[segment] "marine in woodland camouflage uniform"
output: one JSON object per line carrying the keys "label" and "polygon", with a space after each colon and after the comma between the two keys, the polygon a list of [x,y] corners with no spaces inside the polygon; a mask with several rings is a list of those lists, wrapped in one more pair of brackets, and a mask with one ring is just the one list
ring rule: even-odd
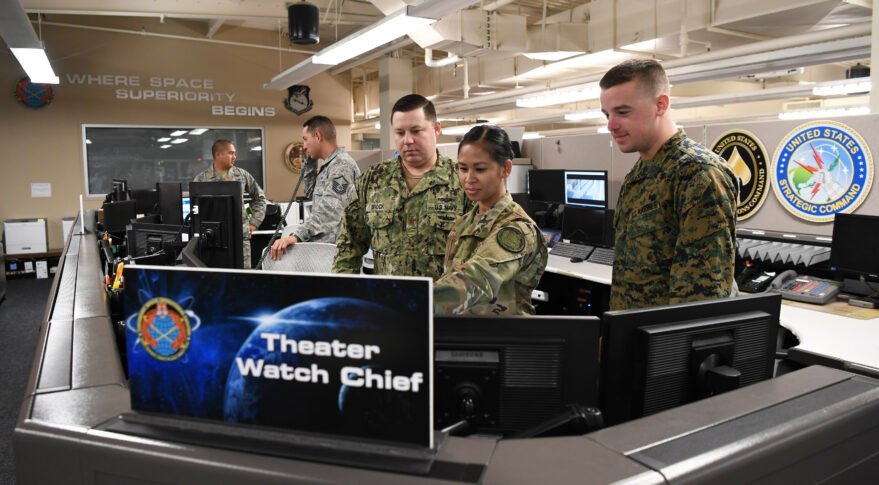
{"label": "marine in woodland camouflage uniform", "polygon": [[355,191],[345,210],[336,243],[337,247],[332,270],[337,273],[359,273],[363,256],[371,245],[374,256],[374,274],[408,276],[427,276],[437,280],[442,273],[447,237],[454,221],[473,206],[462,190],[451,159],[438,155],[435,167],[428,172],[410,192],[405,181],[400,157],[371,166],[355,183]]}
{"label": "marine in woodland camouflage uniform", "polygon": [[616,239],[610,309],[635,308],[730,296],[733,292],[736,215],[738,188],[735,177],[722,158],[687,137],[681,129],[663,145],[651,160],[639,160],[625,178],[614,216]]}
{"label": "marine in woodland camouflage uniform", "polygon": [[489,210],[481,215],[477,207],[458,219],[450,232],[444,266],[446,272],[434,285],[434,308],[436,314],[458,314],[462,313],[508,315],[522,315],[535,313],[531,298],[532,290],[536,287],[544,271],[548,258],[545,240],[537,226],[508,192]]}
{"label": "marine in woodland camouflage uniform", "polygon": [[242,209],[242,218],[244,222],[242,227],[244,268],[251,268],[251,262],[250,237],[251,239],[250,225],[258,228],[264,219],[266,211],[266,199],[264,193],[252,175],[245,170],[235,166],[231,167],[225,177],[221,176],[212,166],[195,176],[194,182],[240,181],[242,189],[242,198],[245,192],[251,197],[250,206],[251,214],[248,215],[246,209]]}
{"label": "marine in woodland camouflage uniform", "polygon": [[334,243],[339,229],[341,215],[347,200],[353,192],[355,179],[360,175],[360,170],[351,156],[341,148],[337,148],[328,156],[327,160],[318,171],[316,159],[308,159],[303,164],[303,176],[305,197],[314,200],[310,218],[294,230],[293,234],[301,241]]}

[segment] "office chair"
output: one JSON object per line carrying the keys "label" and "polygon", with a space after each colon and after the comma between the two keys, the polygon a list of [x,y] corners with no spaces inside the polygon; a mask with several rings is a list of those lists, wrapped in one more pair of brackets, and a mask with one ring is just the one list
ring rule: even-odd
{"label": "office chair", "polygon": [[[277,261],[268,256],[263,261],[263,270],[291,272],[331,273],[335,250],[335,244],[312,242],[299,242],[292,246],[287,247],[285,255]],[[269,250],[268,246],[264,252]]]}

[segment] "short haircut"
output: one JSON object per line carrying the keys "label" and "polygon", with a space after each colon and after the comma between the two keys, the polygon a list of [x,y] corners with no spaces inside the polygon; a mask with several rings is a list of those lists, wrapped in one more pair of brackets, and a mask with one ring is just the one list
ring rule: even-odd
{"label": "short haircut", "polygon": [[458,155],[464,146],[473,144],[481,146],[499,165],[503,166],[507,160],[511,160],[514,156],[512,146],[508,134],[502,129],[496,126],[490,125],[477,125],[470,129],[464,136],[458,147]]}
{"label": "short haircut", "polygon": [[409,112],[418,109],[422,109],[427,120],[434,123],[437,121],[436,110],[432,102],[423,96],[416,94],[409,94],[398,99],[392,108],[390,120],[392,120],[395,113],[398,112]]}
{"label": "short haircut", "polygon": [[623,62],[615,66],[605,73],[599,82],[600,89],[606,89],[635,80],[641,88],[649,91],[653,97],[661,93],[669,93],[669,83],[668,78],[663,68],[660,63],[652,59],[632,59]]}
{"label": "short haircut", "polygon": [[328,117],[320,115],[316,115],[305,122],[303,125],[310,133],[320,132],[324,139],[332,141],[336,139],[336,132],[334,124]]}
{"label": "short haircut", "polygon": [[230,140],[226,139],[217,139],[213,144],[211,150],[212,157],[216,155],[217,152],[223,148],[234,144]]}

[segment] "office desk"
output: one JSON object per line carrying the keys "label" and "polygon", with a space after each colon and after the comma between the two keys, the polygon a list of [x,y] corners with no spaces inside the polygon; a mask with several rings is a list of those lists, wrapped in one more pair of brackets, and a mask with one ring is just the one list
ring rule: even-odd
{"label": "office desk", "polygon": [[819,364],[843,369],[863,374],[879,377],[879,319],[865,320],[830,314],[783,303],[781,311],[781,323],[799,339],[799,344],[789,350],[789,358],[797,362],[808,365]]}
{"label": "office desk", "polygon": [[612,279],[612,266],[593,263],[586,261],[575,263],[571,262],[569,258],[557,256],[553,256],[550,252],[546,268],[546,271],[606,285],[610,286]]}

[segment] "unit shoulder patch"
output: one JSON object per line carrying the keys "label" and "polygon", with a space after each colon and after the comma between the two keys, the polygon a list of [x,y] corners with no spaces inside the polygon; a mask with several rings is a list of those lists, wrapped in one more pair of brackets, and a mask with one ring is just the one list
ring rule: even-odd
{"label": "unit shoulder patch", "polygon": [[525,238],[523,233],[518,229],[514,227],[503,227],[497,234],[496,238],[499,245],[506,250],[513,253],[518,253],[524,250],[525,246]]}

